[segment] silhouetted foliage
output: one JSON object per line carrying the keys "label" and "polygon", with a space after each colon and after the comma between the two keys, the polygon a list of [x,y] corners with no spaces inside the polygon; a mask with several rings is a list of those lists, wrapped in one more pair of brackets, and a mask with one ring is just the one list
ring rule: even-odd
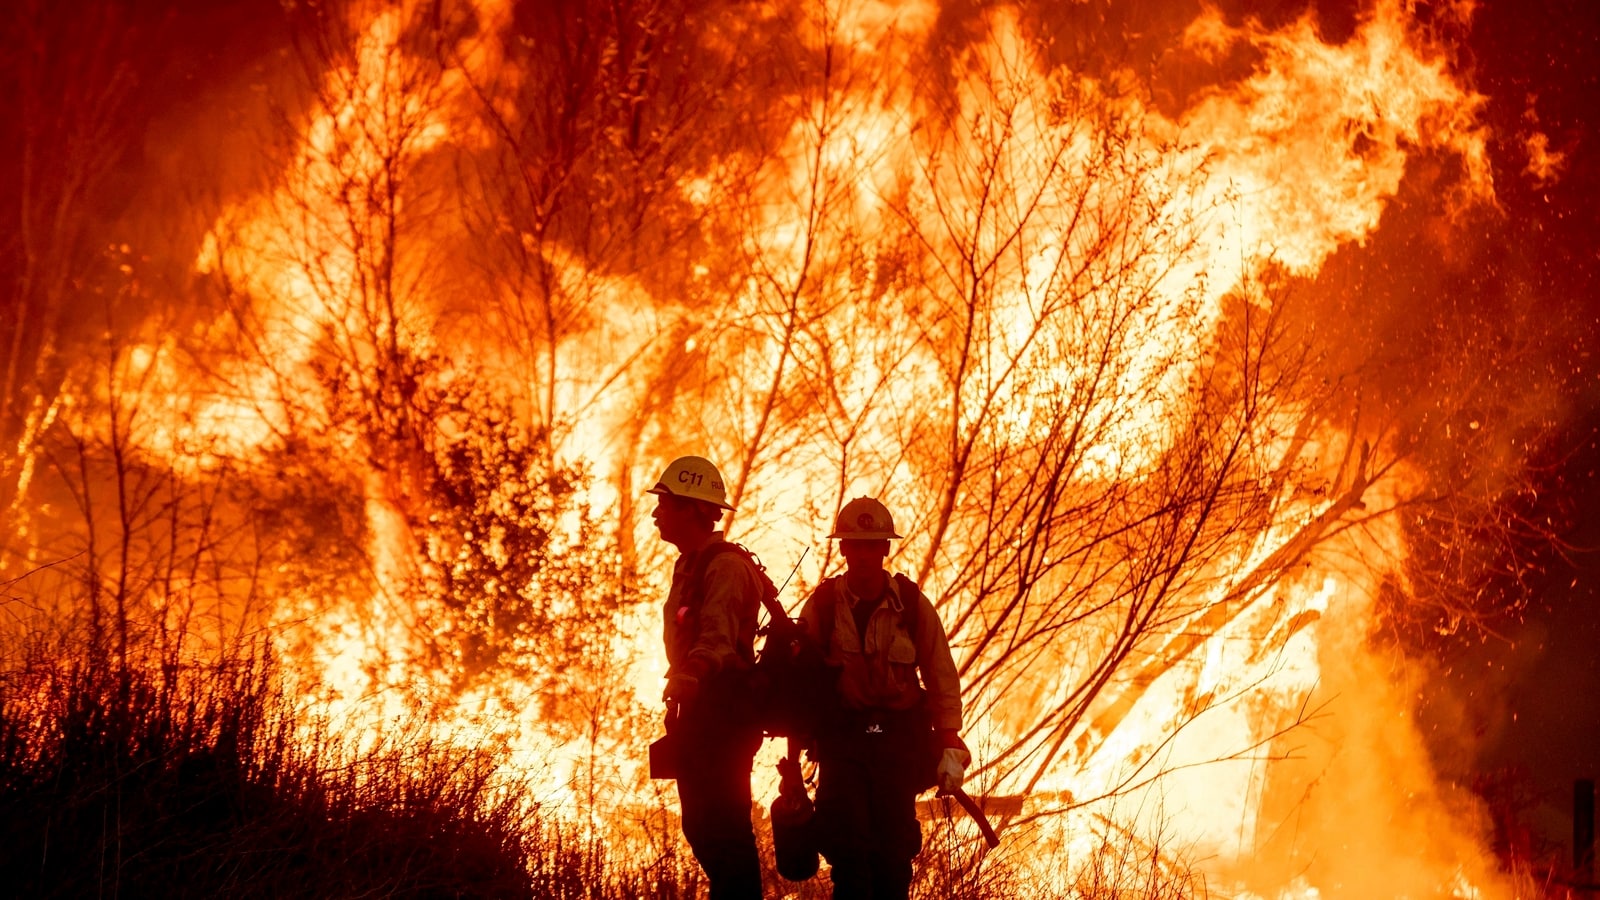
{"label": "silhouetted foliage", "polygon": [[212,669],[155,673],[95,668],[80,659],[13,673],[0,688],[0,878],[17,896],[264,897],[302,896],[535,897],[523,860],[527,807],[493,789],[494,763],[481,755],[433,744],[380,748],[340,762],[330,751],[336,743],[326,730],[298,731],[270,666],[255,657]]}

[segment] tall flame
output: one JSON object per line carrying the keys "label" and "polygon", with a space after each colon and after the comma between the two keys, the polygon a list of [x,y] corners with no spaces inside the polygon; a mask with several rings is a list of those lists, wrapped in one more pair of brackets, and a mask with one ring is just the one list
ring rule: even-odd
{"label": "tall flame", "polygon": [[[276,186],[218,216],[195,265],[245,296],[257,352],[223,374],[244,396],[197,395],[183,426],[247,457],[293,429],[324,430],[363,489],[371,579],[278,611],[290,651],[376,730],[420,693],[446,697],[432,715],[442,733],[507,740],[529,770],[547,769],[550,798],[577,807],[584,768],[606,752],[621,802],[651,802],[634,766],[662,673],[651,603],[625,608],[608,651],[626,689],[608,740],[576,738],[541,718],[537,686],[510,677],[460,688],[443,675],[421,688],[414,673],[432,629],[406,597],[420,571],[418,527],[428,519],[400,452],[388,457],[337,422],[340,391],[389,398],[384,367],[415,356],[441,360],[419,378],[448,386],[484,377],[550,440],[553,459],[592,467],[588,498],[622,538],[646,599],[662,591],[663,554],[635,507],[638,484],[679,451],[710,454],[730,478],[737,536],[782,564],[816,546],[798,581],[814,585],[833,563],[823,538],[833,511],[853,494],[882,495],[910,525],[896,560],[935,597],[969,682],[980,788],[1023,798],[1017,828],[1073,858],[1107,822],[1184,850],[1235,895],[1271,898],[1407,896],[1506,897],[1473,803],[1437,782],[1411,717],[1411,677],[1368,649],[1373,603],[1405,540],[1393,515],[1345,528],[1355,508],[1392,509],[1425,477],[1322,406],[1327,396],[1272,389],[1294,381],[1273,354],[1294,316],[1281,285],[1307,292],[1330,255],[1368,240],[1417,157],[1447,158],[1460,169],[1450,206],[1494,203],[1479,105],[1400,0],[1378,0],[1341,44],[1326,43],[1310,15],[1275,29],[1205,9],[1182,33],[1183,50],[1208,60],[1248,50],[1251,73],[1163,113],[1132,73],[1053,69],[1017,10],[999,7],[952,40],[932,4],[769,4],[748,22],[711,18],[701,51],[716,65],[739,57],[727,44],[783,22],[791,71],[765,85],[766,115],[740,143],[662,163],[658,202],[687,224],[677,243],[645,221],[558,226],[583,151],[559,174],[524,161],[524,205],[486,206],[451,178],[519,135],[517,96],[541,73],[518,70],[517,22],[496,3],[450,9],[430,27],[436,53],[421,51],[430,12],[407,5],[356,5],[351,53],[328,60]],[[688,130],[635,117],[601,130],[642,170]],[[130,350],[127,365],[161,372],[155,390],[178,395],[190,375],[158,343]],[[518,259],[517,278],[472,274],[477,252]],[[178,457],[186,437],[169,431],[146,435],[148,449]],[[632,72],[617,107],[650,100]],[[599,52],[597,69],[629,62],[620,42]],[[691,256],[674,282],[651,256]],[[1072,870],[1034,872],[1042,886]]]}

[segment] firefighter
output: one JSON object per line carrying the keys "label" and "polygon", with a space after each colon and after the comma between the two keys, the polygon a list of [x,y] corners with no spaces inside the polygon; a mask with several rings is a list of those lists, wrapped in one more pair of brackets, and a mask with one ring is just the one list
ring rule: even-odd
{"label": "firefighter", "polygon": [[752,661],[762,581],[748,553],[733,552],[716,526],[728,504],[721,475],[710,461],[694,455],[673,460],[650,492],[658,497],[653,517],[662,539],[679,550],[665,610],[664,633],[668,664],[665,689],[666,725],[673,748],[684,835],[707,877],[712,900],[758,900],[762,897],[761,871],[751,819],[753,759],[762,741],[762,732],[754,722],[744,690]]}
{"label": "firefighter", "polygon": [[903,900],[908,897],[915,859],[923,842],[915,804],[918,793],[936,785],[945,793],[959,789],[971,756],[961,737],[962,709],[959,681],[942,624],[926,595],[904,575],[890,576],[883,567],[893,539],[898,539],[889,510],[875,498],[854,498],[841,509],[832,534],[847,565],[846,573],[822,581],[800,613],[809,636],[825,649],[828,664],[838,668],[837,707],[816,730],[815,754],[819,767],[815,820],[818,848],[832,866],[833,900]]}

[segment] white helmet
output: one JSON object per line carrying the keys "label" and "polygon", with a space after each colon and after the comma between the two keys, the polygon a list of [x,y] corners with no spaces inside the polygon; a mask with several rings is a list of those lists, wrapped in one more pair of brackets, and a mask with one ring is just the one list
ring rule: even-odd
{"label": "white helmet", "polygon": [[899,539],[903,536],[895,532],[893,521],[889,510],[878,500],[866,497],[860,497],[850,501],[839,511],[834,532],[827,536],[834,539],[855,539],[860,540]]}
{"label": "white helmet", "polygon": [[733,506],[727,503],[723,480],[718,470],[710,461],[698,456],[683,456],[674,460],[668,465],[655,486],[646,493],[682,497],[704,502],[725,510],[734,510]]}

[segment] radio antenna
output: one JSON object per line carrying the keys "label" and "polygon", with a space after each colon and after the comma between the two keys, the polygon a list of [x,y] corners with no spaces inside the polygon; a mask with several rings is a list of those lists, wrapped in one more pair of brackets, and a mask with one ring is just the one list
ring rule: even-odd
{"label": "radio antenna", "polygon": [[778,589],[779,595],[785,589],[796,573],[807,552],[809,551],[809,546],[803,548],[800,556],[797,560],[794,566],[782,585]]}

